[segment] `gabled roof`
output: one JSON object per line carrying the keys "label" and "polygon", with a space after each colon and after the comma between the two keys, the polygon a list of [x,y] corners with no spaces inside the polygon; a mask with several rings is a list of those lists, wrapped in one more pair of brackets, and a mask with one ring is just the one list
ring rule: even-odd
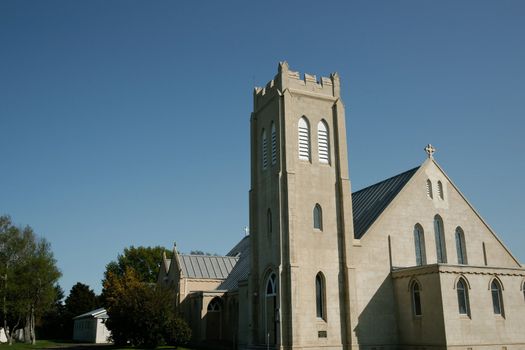
{"label": "gabled roof", "polygon": [[179,254],[180,267],[184,276],[190,278],[217,279],[226,279],[239,259],[238,257],[224,256],[191,255]]}
{"label": "gabled roof", "polygon": [[365,188],[352,194],[353,219],[354,223],[354,237],[359,240],[379,216],[417,171],[420,167],[417,167]]}
{"label": "gabled roof", "polygon": [[250,236],[245,236],[227,255],[233,254],[239,256],[239,260],[225,281],[222,282],[217,288],[217,290],[238,290],[238,281],[246,280],[250,271]]}
{"label": "gabled roof", "polygon": [[83,314],[77,316],[72,319],[89,318],[102,318],[107,319],[108,317],[106,310],[103,308],[100,308],[93,310]]}

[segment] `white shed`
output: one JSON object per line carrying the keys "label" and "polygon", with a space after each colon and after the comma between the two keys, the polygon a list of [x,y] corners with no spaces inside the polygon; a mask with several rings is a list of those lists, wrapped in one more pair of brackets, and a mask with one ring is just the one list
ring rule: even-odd
{"label": "white shed", "polygon": [[73,318],[74,322],[73,340],[81,342],[98,343],[109,343],[109,340],[111,333],[106,327],[105,323],[108,318],[107,312],[104,308],[100,308],[75,317]]}

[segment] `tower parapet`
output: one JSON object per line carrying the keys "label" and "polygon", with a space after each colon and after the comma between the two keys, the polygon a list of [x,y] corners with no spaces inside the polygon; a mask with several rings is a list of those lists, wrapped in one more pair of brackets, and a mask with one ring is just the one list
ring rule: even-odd
{"label": "tower parapet", "polygon": [[333,73],[328,77],[321,77],[318,81],[316,75],[305,73],[302,78],[299,72],[290,70],[287,61],[279,62],[277,75],[263,87],[256,87],[254,90],[254,112],[263,106],[277,94],[279,95],[288,89],[293,93],[310,93],[327,96],[336,99],[340,97],[340,82],[338,73]]}

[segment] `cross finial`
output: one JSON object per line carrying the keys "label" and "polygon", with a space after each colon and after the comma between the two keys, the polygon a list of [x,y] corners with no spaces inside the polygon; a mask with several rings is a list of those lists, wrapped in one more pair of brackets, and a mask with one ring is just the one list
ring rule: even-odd
{"label": "cross finial", "polygon": [[245,236],[249,235],[249,229],[246,225],[244,228],[245,234]]}
{"label": "cross finial", "polygon": [[428,144],[424,149],[426,152],[428,156],[428,158],[433,158],[433,154],[435,153],[436,149],[430,144]]}

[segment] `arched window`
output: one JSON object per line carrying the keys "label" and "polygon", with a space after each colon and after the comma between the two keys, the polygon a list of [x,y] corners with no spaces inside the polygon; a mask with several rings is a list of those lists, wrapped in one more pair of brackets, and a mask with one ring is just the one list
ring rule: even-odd
{"label": "arched window", "polygon": [[456,285],[457,294],[458,302],[458,308],[459,314],[466,315],[470,315],[469,299],[468,294],[468,286],[464,279],[463,278],[459,278]]}
{"label": "arched window", "polygon": [[493,310],[494,314],[504,315],[504,311],[502,293],[502,288],[500,284],[497,279],[494,279],[491,284],[491,290],[492,298]]}
{"label": "arched window", "polygon": [[432,183],[430,179],[427,179],[426,183],[427,189],[427,193],[428,197],[432,199],[433,197]]}
{"label": "arched window", "polygon": [[277,160],[277,155],[276,132],[275,125],[272,121],[271,126],[271,161],[272,165],[276,164]]}
{"label": "arched window", "polygon": [[443,185],[441,181],[438,181],[437,185],[438,189],[438,192],[439,198],[443,200],[444,198]]}
{"label": "arched window", "polygon": [[459,227],[457,227],[455,233],[456,247],[458,260],[458,264],[468,264],[467,259],[465,240],[465,238],[463,230]]}
{"label": "arched window", "polygon": [[330,152],[329,151],[329,139],[328,128],[324,120],[318,123],[318,154],[320,163],[329,163]]}
{"label": "arched window", "polygon": [[416,316],[421,316],[422,314],[421,302],[420,289],[419,283],[415,280],[412,284],[411,290],[412,294],[412,298],[413,314]]}
{"label": "arched window", "polygon": [[434,219],[435,237],[437,260],[438,263],[447,263],[446,250],[444,231],[443,226],[443,222],[440,216],[436,215]]}
{"label": "arched window", "polygon": [[325,288],[324,277],[323,275],[320,271],[316,276],[315,282],[316,298],[316,316],[319,318],[326,320],[325,297]]}
{"label": "arched window", "polygon": [[271,209],[268,209],[267,212],[267,232],[268,234],[272,233],[273,226],[272,221],[272,216]]}
{"label": "arched window", "polygon": [[219,297],[216,297],[212,299],[208,305],[207,310],[209,312],[220,312],[222,308],[222,303]]}
{"label": "arched window", "polygon": [[416,224],[414,228],[414,237],[415,247],[416,263],[418,266],[427,264],[426,263],[426,258],[425,245],[424,232],[422,227],[418,224]]}
{"label": "arched window", "polygon": [[263,169],[266,169],[268,165],[268,161],[267,144],[267,137],[266,130],[263,129],[262,134],[262,165]]}
{"label": "arched window", "polygon": [[268,297],[277,295],[276,294],[276,274],[272,272],[268,278],[266,286],[266,296]]}
{"label": "arched window", "polygon": [[308,121],[305,117],[301,117],[298,124],[298,134],[299,150],[299,159],[304,160],[310,160],[310,134]]}
{"label": "arched window", "polygon": [[318,204],[317,203],[314,207],[313,212],[313,225],[314,229],[322,230],[322,210],[320,205]]}

